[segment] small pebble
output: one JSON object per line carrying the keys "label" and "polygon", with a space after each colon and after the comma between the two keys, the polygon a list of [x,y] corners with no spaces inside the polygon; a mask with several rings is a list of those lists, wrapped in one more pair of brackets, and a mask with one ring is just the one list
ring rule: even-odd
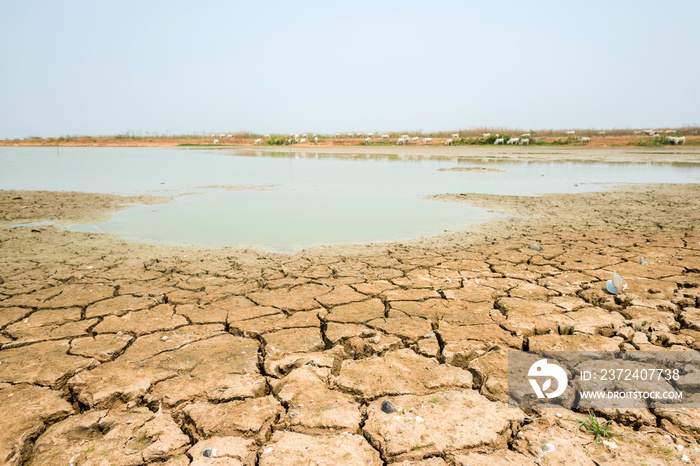
{"label": "small pebble", "polygon": [[382,402],[381,409],[383,413],[390,414],[396,412],[396,408],[387,400],[383,400]]}
{"label": "small pebble", "polygon": [[537,243],[533,243],[529,245],[529,248],[536,251],[542,251],[543,249],[543,247]]}
{"label": "small pebble", "polygon": [[554,415],[558,418],[562,418],[562,414],[558,413],[557,413]]}
{"label": "small pebble", "polygon": [[425,420],[422,417],[418,416],[416,416],[415,419],[415,421],[419,422],[423,422]]}
{"label": "small pebble", "polygon": [[648,265],[648,262],[646,258],[642,256],[639,260],[639,264],[646,265]]}
{"label": "small pebble", "polygon": [[681,445],[677,445],[675,446],[676,450],[681,451],[685,448]]}
{"label": "small pebble", "polygon": [[553,452],[555,449],[555,445],[549,442],[542,442],[541,444],[541,448],[544,455],[545,454]]}
{"label": "small pebble", "polygon": [[165,336],[165,335],[161,337],[161,341],[166,341],[168,340],[168,336]]}
{"label": "small pebble", "polygon": [[690,458],[686,455],[685,454],[681,456],[681,461],[685,463],[690,463]]}
{"label": "small pebble", "polygon": [[607,441],[604,440],[603,443],[604,445],[613,450],[618,448],[618,446],[616,443]]}
{"label": "small pebble", "polygon": [[215,457],[216,455],[216,450],[209,447],[208,447],[203,450],[203,456],[208,458],[209,457]]}

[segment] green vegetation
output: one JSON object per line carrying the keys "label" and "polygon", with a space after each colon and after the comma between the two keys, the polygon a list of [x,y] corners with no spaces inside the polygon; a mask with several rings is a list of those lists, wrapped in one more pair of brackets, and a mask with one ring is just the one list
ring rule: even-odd
{"label": "green vegetation", "polygon": [[275,136],[268,139],[264,142],[265,145],[278,146],[285,145],[288,139],[289,138]]}
{"label": "green vegetation", "polygon": [[620,433],[609,430],[612,420],[607,420],[601,424],[597,418],[589,408],[589,415],[587,419],[583,420],[571,420],[578,423],[578,428],[580,431],[594,435],[594,442],[598,443],[601,438],[611,438],[614,436],[620,436]]}

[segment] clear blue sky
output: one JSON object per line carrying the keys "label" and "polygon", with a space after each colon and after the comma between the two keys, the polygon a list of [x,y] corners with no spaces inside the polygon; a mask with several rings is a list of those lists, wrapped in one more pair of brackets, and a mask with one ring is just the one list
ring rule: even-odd
{"label": "clear blue sky", "polygon": [[252,2],[218,1],[70,1],[5,0],[0,3],[0,138],[48,137],[72,134],[102,135],[141,131],[176,134],[207,131],[310,132],[413,130],[442,130],[488,126],[531,128],[620,128],[678,126],[700,123],[700,3],[696,1],[495,1]]}

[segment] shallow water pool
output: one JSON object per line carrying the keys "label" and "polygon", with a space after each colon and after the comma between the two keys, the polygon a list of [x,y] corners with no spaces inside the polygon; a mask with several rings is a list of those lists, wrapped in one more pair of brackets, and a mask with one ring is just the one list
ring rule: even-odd
{"label": "shallow water pool", "polygon": [[[68,227],[75,230],[111,232],[131,240],[216,247],[224,246],[255,247],[281,252],[290,252],[320,244],[355,243],[400,240],[432,235],[488,220],[495,214],[471,206],[423,199],[430,194],[474,192],[513,195],[602,190],[606,183],[697,182],[700,175],[700,165],[692,164],[549,162],[515,162],[496,158],[484,159],[426,158],[418,156],[374,155],[360,152],[352,156],[319,153],[267,152],[235,149],[133,148],[11,148],[0,148],[0,189],[59,190],[127,194],[157,194],[175,196],[168,204],[140,205],[115,213],[106,222]],[[439,170],[454,167],[480,167],[501,170],[484,172]]]}

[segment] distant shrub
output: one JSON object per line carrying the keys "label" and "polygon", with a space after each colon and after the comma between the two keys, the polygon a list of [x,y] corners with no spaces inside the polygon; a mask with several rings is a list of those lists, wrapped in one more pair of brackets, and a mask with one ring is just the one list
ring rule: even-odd
{"label": "distant shrub", "polygon": [[279,137],[272,137],[263,143],[266,145],[278,146],[285,145],[287,141],[287,138]]}

